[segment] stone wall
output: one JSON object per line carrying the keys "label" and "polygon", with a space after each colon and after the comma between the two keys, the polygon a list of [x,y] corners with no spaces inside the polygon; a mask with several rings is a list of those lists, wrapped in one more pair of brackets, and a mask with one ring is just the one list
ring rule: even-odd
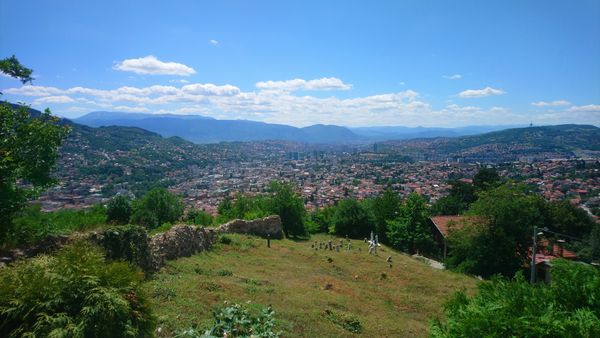
{"label": "stone wall", "polygon": [[[236,219],[215,228],[199,228],[193,225],[177,225],[165,232],[157,234],[148,239],[148,244],[151,257],[150,270],[157,271],[165,265],[167,260],[190,256],[198,252],[210,249],[217,239],[218,234],[229,233],[249,234],[276,239],[283,238],[281,219],[276,215],[249,221]],[[0,267],[11,263],[17,259],[31,257],[40,253],[52,253],[76,238],[83,239],[89,239],[98,242],[103,233],[92,233],[81,234],[77,233],[70,236],[59,236],[49,237],[43,242],[38,245],[25,249],[11,251],[0,256]],[[124,259],[127,257],[117,257],[114,259]]]}
{"label": "stone wall", "polygon": [[220,233],[232,233],[251,234],[263,237],[267,237],[268,235],[272,238],[277,239],[283,238],[281,219],[277,214],[263,218],[249,221],[237,219],[224,224],[218,227],[217,230]]}
{"label": "stone wall", "polygon": [[152,258],[152,268],[156,271],[166,264],[166,260],[172,260],[181,257],[188,257],[194,254],[211,248],[216,239],[216,233],[214,229],[207,229],[189,225],[176,225],[167,231],[153,236],[149,239],[149,245]]}

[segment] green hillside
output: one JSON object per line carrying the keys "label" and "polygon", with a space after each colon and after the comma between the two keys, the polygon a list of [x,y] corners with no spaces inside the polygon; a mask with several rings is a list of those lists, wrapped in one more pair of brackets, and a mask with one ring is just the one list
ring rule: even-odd
{"label": "green hillside", "polygon": [[448,138],[418,139],[403,141],[391,141],[383,143],[381,149],[387,152],[400,153],[421,156],[427,159],[447,157],[458,157],[474,159],[484,159],[502,161],[515,160],[522,156],[536,156],[541,158],[558,157],[569,157],[574,155],[574,151],[580,150],[593,151],[600,151],[600,128],[589,125],[570,125],[563,125],[534,127],[509,129],[477,135]]}
{"label": "green hillside", "polygon": [[[362,329],[360,337],[427,337],[430,318],[442,314],[441,306],[455,291],[463,289],[474,290],[476,279],[459,274],[435,269],[405,254],[383,247],[376,256],[368,255],[366,244],[354,240],[352,250],[332,251],[310,249],[312,241],[340,240],[323,235],[313,236],[309,242],[285,240],[272,241],[271,248],[267,248],[265,239],[238,235],[226,235],[234,240],[229,245],[218,244],[215,250],[170,262],[147,286],[161,330],[160,336],[170,336],[174,331],[193,327],[206,328],[212,317],[212,309],[225,301],[266,305],[271,303],[276,313],[277,325],[285,337],[353,337],[358,336],[333,323],[326,314],[328,310],[340,316],[349,316],[358,320]],[[386,262],[387,256],[392,256],[392,268]]]}

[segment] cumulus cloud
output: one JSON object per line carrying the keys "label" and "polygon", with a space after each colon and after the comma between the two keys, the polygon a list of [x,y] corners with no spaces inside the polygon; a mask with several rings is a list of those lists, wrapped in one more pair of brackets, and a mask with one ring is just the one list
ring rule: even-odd
{"label": "cumulus cloud", "polygon": [[210,39],[209,42],[210,43],[213,45],[218,45],[219,43],[220,42],[214,39]]}
{"label": "cumulus cloud", "polygon": [[319,123],[352,126],[398,125],[413,126],[455,126],[480,124],[533,123],[600,123],[600,105],[574,106],[557,111],[529,112],[514,113],[503,107],[481,107],[470,105],[449,104],[442,108],[434,108],[415,91],[409,90],[343,98],[334,96],[320,97],[294,91],[303,90],[318,90],[349,89],[351,86],[334,77],[312,80],[264,81],[253,91],[245,91],[231,84],[192,83],[181,85],[155,85],[143,87],[126,86],[109,89],[100,89],[84,87],[59,88],[27,85],[3,90],[10,100],[18,100],[28,96],[37,103],[67,103],[60,111],[73,113],[100,110],[113,110],[133,112],[188,114],[198,114],[223,119],[243,119],[303,126]]}
{"label": "cumulus cloud", "polygon": [[28,96],[48,96],[61,94],[64,92],[59,89],[54,87],[50,87],[30,85],[25,85],[18,88],[9,88],[4,90],[4,93],[9,94]]}
{"label": "cumulus cloud", "polygon": [[591,105],[577,106],[573,106],[568,109],[568,111],[573,112],[585,112],[596,113],[600,113],[600,105],[589,104]]}
{"label": "cumulus cloud", "polygon": [[505,91],[504,91],[500,89],[496,89],[488,86],[483,89],[476,89],[478,90],[471,89],[463,91],[458,94],[459,97],[464,98],[475,98],[488,96],[492,96],[505,94]]}
{"label": "cumulus cloud", "polygon": [[538,107],[548,107],[565,106],[570,104],[570,102],[565,100],[557,100],[553,101],[544,101],[532,102],[531,105]]}
{"label": "cumulus cloud", "polygon": [[348,90],[352,88],[352,85],[343,83],[343,81],[337,78],[331,77],[327,78],[323,78],[310,80],[299,79],[295,79],[283,81],[264,81],[256,83],[256,87],[261,90],[270,91],[274,91],[291,92],[300,90],[315,91],[342,90]]}
{"label": "cumulus cloud", "polygon": [[161,75],[169,75],[188,76],[196,73],[196,71],[192,68],[183,64],[174,62],[163,62],[152,55],[135,59],[127,59],[117,63],[113,67],[113,69],[123,71],[132,72],[138,74]]}
{"label": "cumulus cloud", "polygon": [[213,84],[202,84],[196,83],[198,84],[191,84],[183,86],[181,89],[184,93],[194,94],[201,95],[224,95],[228,96],[235,95],[241,92],[238,87],[227,84],[222,86],[218,86]]}
{"label": "cumulus cloud", "polygon": [[48,96],[39,98],[33,101],[34,104],[38,104],[57,103],[71,103],[76,101],[70,97],[62,95],[58,96]]}
{"label": "cumulus cloud", "polygon": [[445,79],[452,80],[456,80],[462,78],[462,75],[460,74],[454,74],[452,75],[443,75],[442,77]]}

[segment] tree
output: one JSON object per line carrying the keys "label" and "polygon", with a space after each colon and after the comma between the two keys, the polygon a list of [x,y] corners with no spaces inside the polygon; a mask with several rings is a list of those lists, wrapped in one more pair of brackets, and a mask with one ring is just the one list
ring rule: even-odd
{"label": "tree", "polygon": [[327,233],[332,223],[333,218],[335,213],[335,206],[328,206],[316,210],[310,215],[306,225],[307,230],[311,233]]}
{"label": "tree", "polygon": [[390,243],[394,248],[411,253],[419,252],[422,253],[433,253],[435,250],[435,243],[433,239],[429,224],[427,209],[424,199],[416,193],[412,193],[406,200],[400,208],[400,213],[397,218],[388,222],[388,231],[387,236]]}
{"label": "tree", "polygon": [[369,236],[370,232],[374,230],[373,222],[367,210],[355,199],[343,199],[338,204],[333,219],[332,226],[335,233],[340,236],[348,236],[352,238],[363,238]]}
{"label": "tree", "polygon": [[590,217],[586,211],[572,204],[567,200],[562,201],[555,201],[548,203],[548,227],[553,231],[576,237],[583,237],[589,235],[594,226],[594,222]]}
{"label": "tree", "polygon": [[471,227],[449,232],[449,243],[450,251],[446,262],[448,267],[467,273],[489,277],[495,274],[500,274],[511,278],[526,262],[528,250],[531,244],[531,233],[534,226],[542,227],[545,221],[543,216],[544,206],[544,201],[541,197],[527,193],[525,187],[512,185],[503,185],[482,193],[477,201],[472,205],[467,214],[477,220]]}
{"label": "tree", "polygon": [[496,187],[501,184],[501,179],[497,172],[494,168],[481,168],[476,174],[473,178],[473,184],[477,189],[481,191],[490,189]]}
{"label": "tree", "polygon": [[463,292],[458,292],[445,306],[444,311],[447,319],[443,322],[439,320],[433,320],[431,328],[431,336],[436,338],[451,337],[600,337],[600,272],[594,267],[561,260],[554,260],[552,266],[552,281],[550,285],[543,284],[531,285],[523,276],[520,271],[514,279],[494,278],[491,282],[479,283],[479,292],[470,298]]}
{"label": "tree", "polygon": [[450,183],[451,187],[449,193],[449,195],[441,198],[432,206],[431,210],[432,214],[439,215],[458,215],[466,211],[473,202],[477,199],[475,186],[471,184],[460,181],[451,181]]}
{"label": "tree", "polygon": [[[44,189],[54,184],[55,180],[50,175],[58,156],[58,147],[69,132],[68,126],[61,126],[57,117],[51,116],[49,109],[38,116],[32,116],[28,108],[24,106],[15,107],[7,103],[0,103],[0,240],[3,240],[11,225],[11,221],[15,214],[25,206],[27,200],[37,197]],[[31,70],[21,66],[14,56],[0,61],[0,70],[5,73],[18,78],[25,82],[30,81]]]}
{"label": "tree", "polygon": [[156,228],[165,223],[173,223],[179,220],[182,216],[184,207],[179,197],[162,188],[155,188],[147,193],[142,199],[134,202],[133,207],[133,214],[131,218],[132,223],[143,225],[150,228]]}
{"label": "tree", "polygon": [[372,207],[372,211],[374,219],[375,231],[378,235],[381,242],[387,242],[387,230],[388,232],[387,222],[394,219],[398,216],[401,201],[399,197],[395,192],[388,188],[384,192],[384,193],[373,200]]}
{"label": "tree", "polygon": [[27,68],[20,63],[14,55],[11,57],[0,60],[0,72],[12,77],[20,80],[24,84],[32,82],[33,78],[31,76],[34,70]]}
{"label": "tree", "polygon": [[191,208],[188,212],[186,218],[189,221],[197,225],[206,226],[212,225],[213,223],[213,216],[206,212],[206,211],[193,208]]}
{"label": "tree", "polygon": [[293,188],[290,184],[274,181],[269,185],[269,190],[272,194],[272,196],[267,202],[269,212],[279,215],[282,222],[283,231],[286,237],[293,236],[302,236],[306,234],[306,230],[304,226],[304,220],[305,212],[303,200],[294,192]]}
{"label": "tree", "polygon": [[110,200],[107,206],[107,222],[111,223],[120,224],[126,224],[128,223],[132,213],[132,208],[130,200],[126,196],[119,195]]}

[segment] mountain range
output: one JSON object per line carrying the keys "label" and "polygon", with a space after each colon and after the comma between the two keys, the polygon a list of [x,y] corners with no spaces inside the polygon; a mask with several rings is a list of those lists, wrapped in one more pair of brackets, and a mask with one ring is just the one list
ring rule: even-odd
{"label": "mountain range", "polygon": [[453,137],[478,134],[505,129],[516,126],[473,126],[453,128],[405,127],[400,126],[348,128],[342,126],[318,124],[301,128],[286,125],[244,120],[220,120],[198,115],[149,114],[135,113],[109,112],[100,111],[90,113],[74,120],[75,122],[94,127],[107,126],[122,126],[137,127],[155,132],[165,137],[177,136],[195,143],[209,143],[240,141],[282,140],[309,143],[360,143],[389,140],[402,140],[416,138],[445,137]]}

